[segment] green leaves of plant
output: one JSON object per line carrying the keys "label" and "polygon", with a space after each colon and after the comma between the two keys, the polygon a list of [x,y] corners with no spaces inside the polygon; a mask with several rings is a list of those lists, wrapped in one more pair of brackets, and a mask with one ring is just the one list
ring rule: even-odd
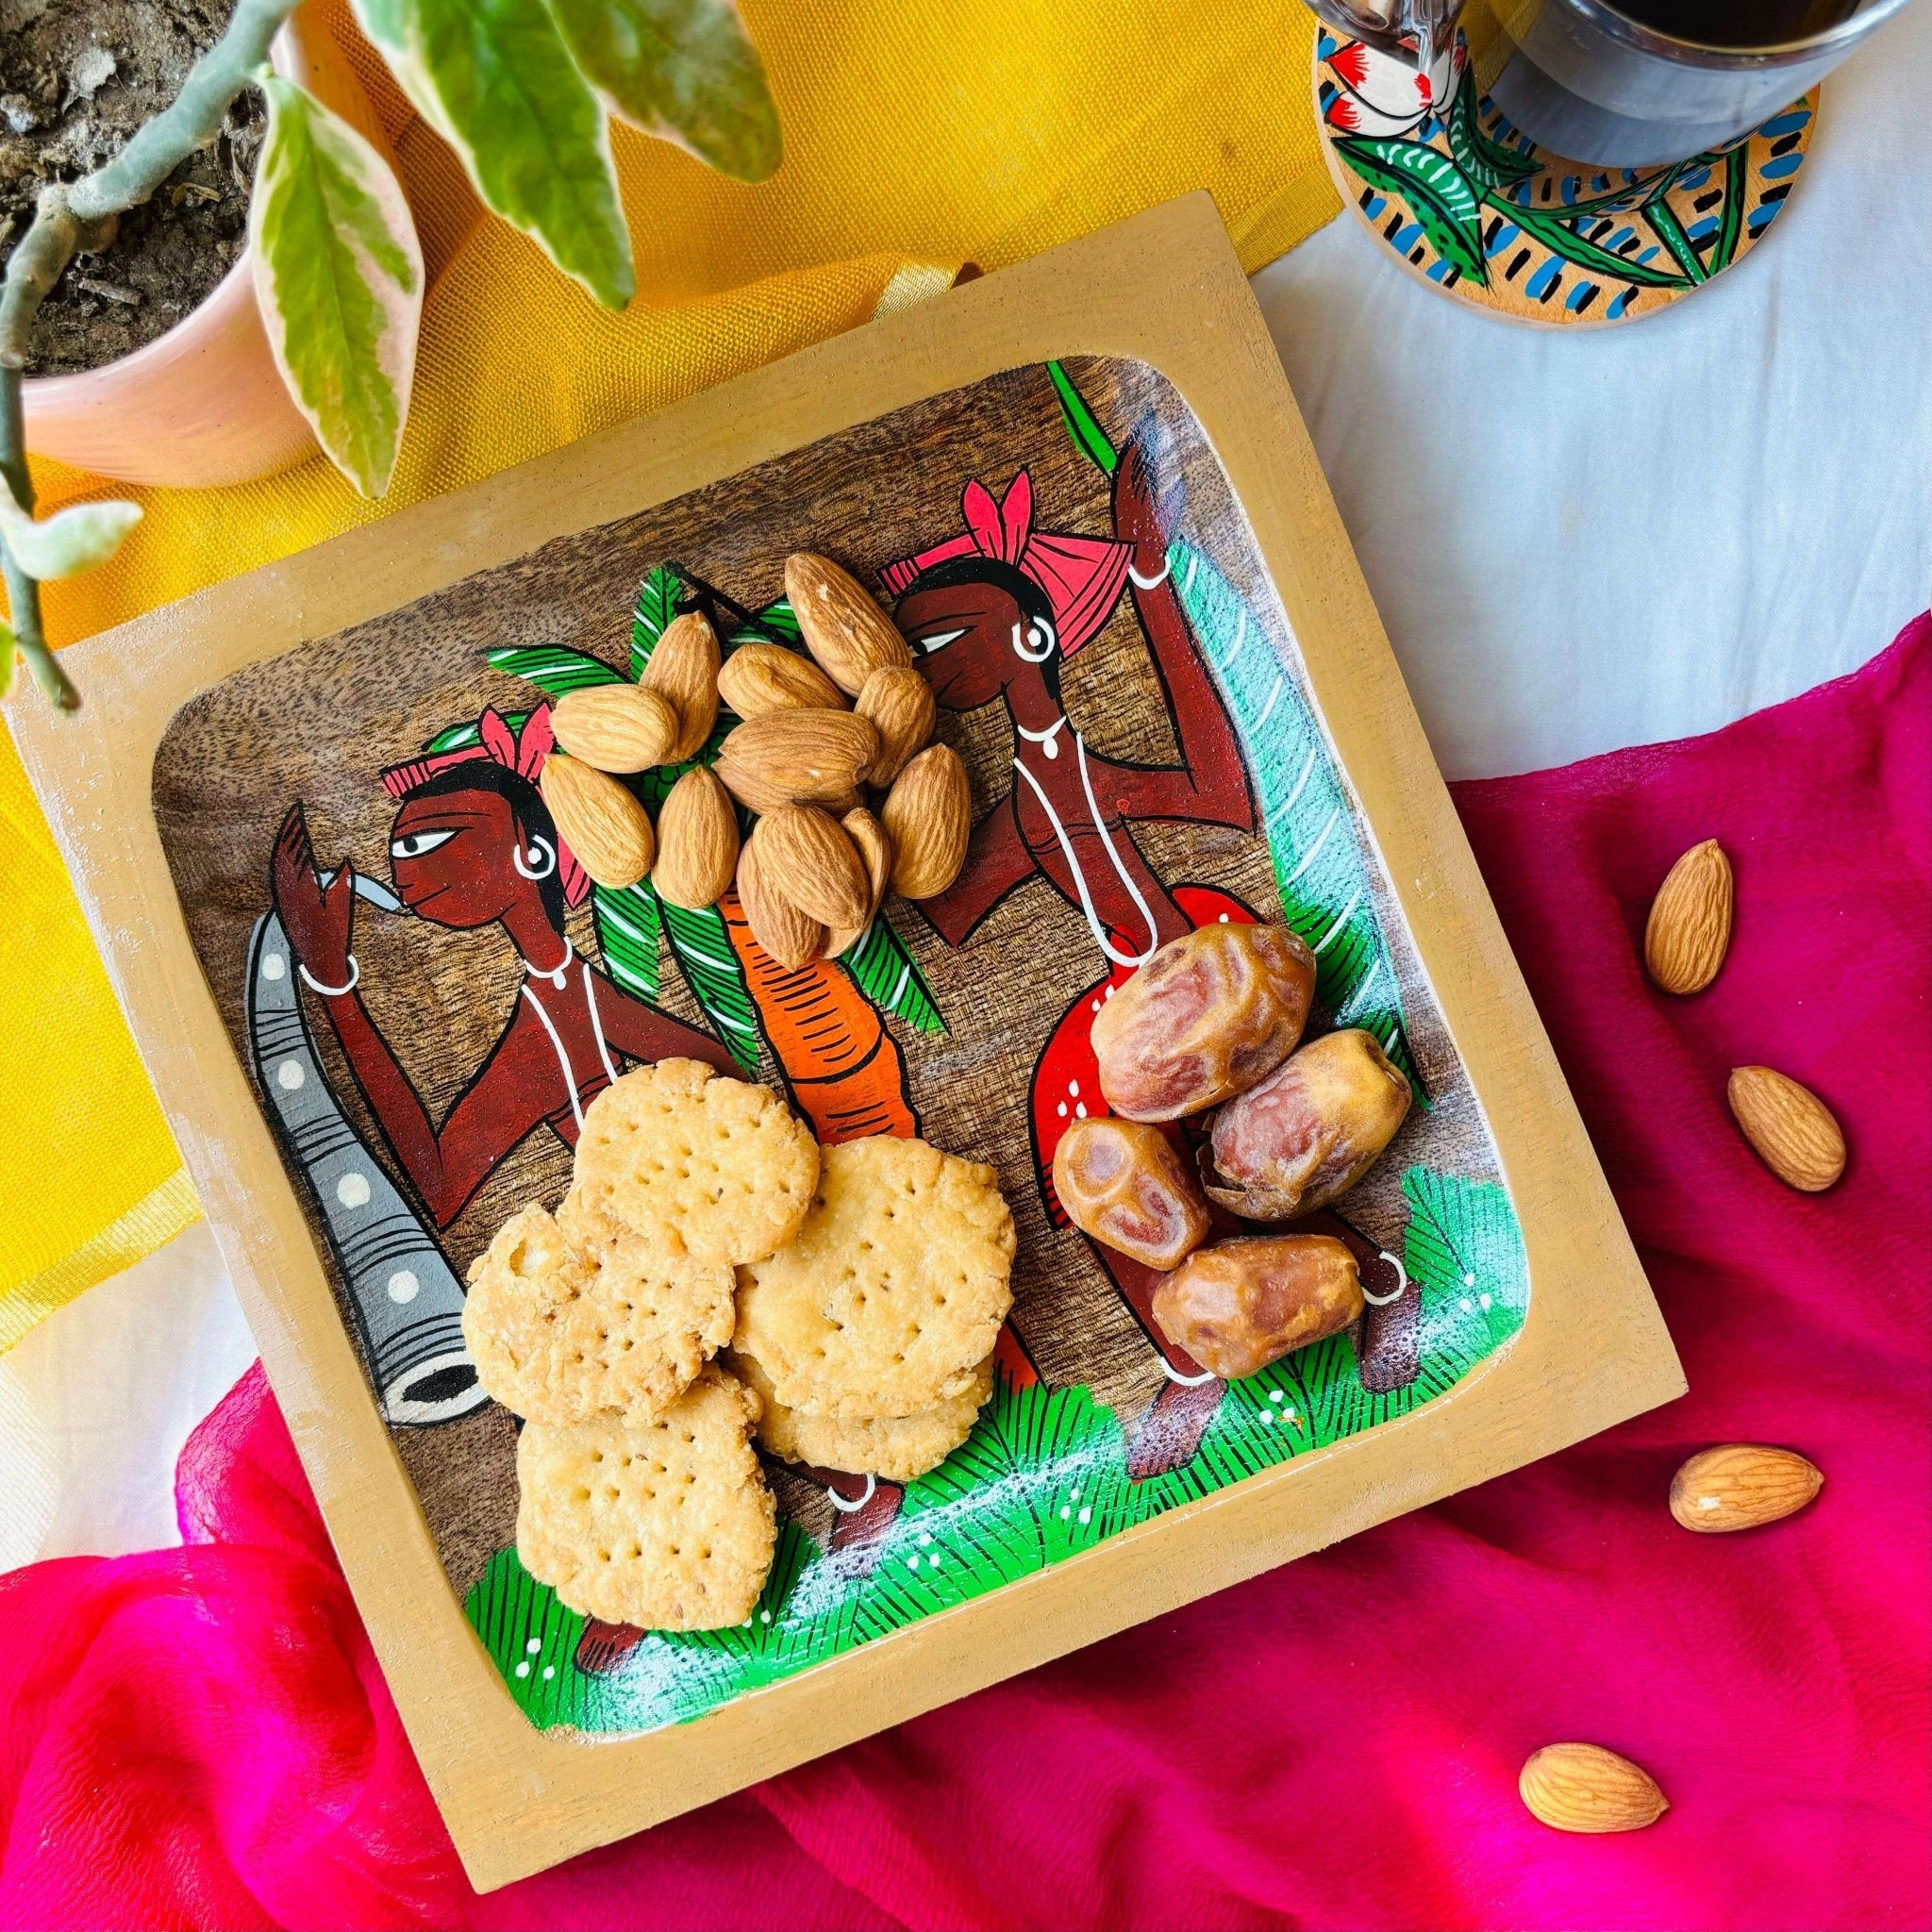
{"label": "green leaves of plant", "polygon": [[1364,179],[1407,201],[1433,247],[1469,278],[1486,285],[1487,275],[1480,241],[1478,195],[1470,181],[1449,158],[1418,142],[1389,137],[1360,137],[1336,141],[1334,146],[1349,166]]}
{"label": "green leaves of plant", "polygon": [[606,108],[647,131],[680,142],[715,168],[747,181],[763,180],[779,165],[780,135],[760,60],[728,0],[351,0],[356,17],[425,119],[454,146],[480,197],[491,210],[535,239],[554,262],[608,308],[622,308],[635,291],[634,265],[609,142]]}
{"label": "green leaves of plant", "polygon": [[[138,505],[123,501],[107,501],[75,505],[40,521],[20,506],[5,477],[0,475],[0,538],[21,570],[36,581],[51,581],[81,575],[109,560],[143,512]],[[6,647],[9,666],[13,645],[10,627]]]}
{"label": "green leaves of plant", "polygon": [[729,0],[549,0],[550,8],[576,64],[614,114],[644,131],[676,141],[712,167],[741,181],[759,182],[774,174],[781,158],[780,131],[758,56]]}
{"label": "green leaves of plant", "polygon": [[269,124],[249,212],[258,302],[286,386],[333,462],[367,498],[382,495],[392,473],[408,411],[424,287],[422,257],[407,202],[390,169],[369,142],[293,83],[265,73],[259,79],[269,106]]}

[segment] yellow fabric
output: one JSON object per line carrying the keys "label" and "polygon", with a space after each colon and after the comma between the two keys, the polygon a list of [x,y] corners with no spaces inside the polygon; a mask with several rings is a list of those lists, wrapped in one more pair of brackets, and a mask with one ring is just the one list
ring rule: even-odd
{"label": "yellow fabric", "polygon": [[[134,494],[147,516],[109,568],[46,591],[50,633],[65,642],[413,502],[458,486],[935,292],[968,259],[991,270],[1188,190],[1210,189],[1249,269],[1279,255],[1336,211],[1310,108],[1311,16],[1291,0],[750,0],[743,10],[765,57],[785,130],[786,164],[772,181],[751,189],[715,176],[677,150],[619,128],[616,150],[643,294],[625,315],[608,315],[552,271],[531,243],[481,214],[450,153],[410,112],[335,0],[323,6],[393,140],[432,273],[408,432],[391,492],[380,506],[364,504],[318,458],[276,478],[213,491],[127,491],[47,462],[34,465],[45,509],[86,496]],[[195,1217],[192,1196],[9,740],[0,745],[0,1091],[9,1095],[0,1166],[0,1350],[61,1302],[135,1260]]]}

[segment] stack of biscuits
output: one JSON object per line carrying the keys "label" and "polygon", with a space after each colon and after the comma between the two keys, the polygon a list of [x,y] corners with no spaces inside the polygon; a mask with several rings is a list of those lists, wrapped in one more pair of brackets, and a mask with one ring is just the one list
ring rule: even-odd
{"label": "stack of biscuits", "polygon": [[791,1462],[905,1480],[936,1465],[965,1439],[991,1387],[991,1346],[1009,1306],[1014,1228],[991,1170],[914,1141],[881,1138],[821,1149],[777,1093],[688,1060],[668,1060],[623,1075],[587,1109],[571,1189],[555,1214],[535,1204],[514,1214],[471,1268],[463,1332],[484,1387],[525,1423],[519,1439],[517,1545],[524,1567],[574,1609],[607,1622],[660,1629],[719,1628],[749,1620],[771,1567],[776,1508],[751,1441]]}

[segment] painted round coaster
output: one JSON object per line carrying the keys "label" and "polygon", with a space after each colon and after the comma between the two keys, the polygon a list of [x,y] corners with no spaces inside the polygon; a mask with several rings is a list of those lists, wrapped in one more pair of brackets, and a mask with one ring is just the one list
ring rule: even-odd
{"label": "painted round coaster", "polygon": [[1675,301],[1736,262],[1764,237],[1788,197],[1804,160],[1819,98],[1816,89],[1739,141],[1666,168],[1602,169],[1548,154],[1506,121],[1488,97],[1478,98],[1462,38],[1429,76],[1362,44],[1323,32],[1317,42],[1313,78],[1326,159],[1345,203],[1406,270],[1465,303],[1507,319],[1541,325],[1593,326],[1624,322]]}

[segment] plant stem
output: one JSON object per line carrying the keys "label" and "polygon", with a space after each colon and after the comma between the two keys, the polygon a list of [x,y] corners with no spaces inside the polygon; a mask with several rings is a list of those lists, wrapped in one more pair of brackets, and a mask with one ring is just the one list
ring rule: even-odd
{"label": "plant stem", "polygon": [[[110,242],[119,213],[145,202],[182,160],[218,137],[228,108],[267,58],[271,42],[300,0],[238,0],[224,36],[193,65],[175,101],[142,127],[100,169],[70,184],[53,183],[41,192],[33,223],[8,258],[0,293],[0,465],[24,510],[33,507],[23,425],[22,384],[33,324],[40,307],[76,253],[96,251]],[[0,553],[19,649],[50,699],[64,710],[78,707],[79,694],[58,666],[45,640],[38,584],[22,570],[2,541]]]}
{"label": "plant stem", "polygon": [[[0,552],[18,649],[48,699],[59,709],[72,711],[79,707],[80,694],[58,664],[44,637],[39,583],[21,570],[5,542],[0,541]],[[23,509],[31,512],[34,497],[25,454],[22,404],[22,377],[19,368],[0,366],[0,468]]]}

